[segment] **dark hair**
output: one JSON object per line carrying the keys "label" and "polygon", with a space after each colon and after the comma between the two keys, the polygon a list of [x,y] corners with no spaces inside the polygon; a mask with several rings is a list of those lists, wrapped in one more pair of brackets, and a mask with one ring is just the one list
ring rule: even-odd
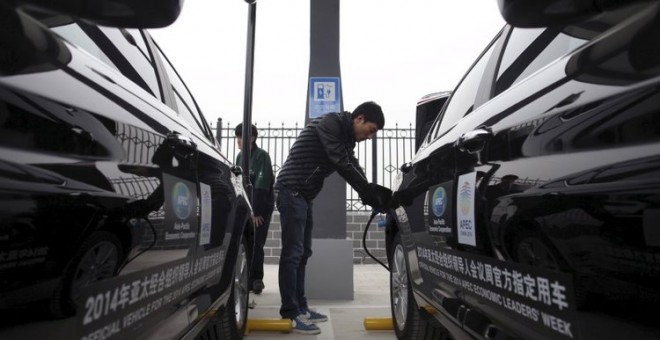
{"label": "dark hair", "polygon": [[[239,124],[235,127],[235,136],[238,137],[242,137],[242,124],[243,123]],[[253,124],[251,124],[252,132],[251,130],[251,135],[256,138],[258,134],[258,132],[257,127]]]}
{"label": "dark hair", "polygon": [[378,127],[378,129],[383,129],[385,122],[384,116],[381,106],[372,101],[368,101],[361,104],[355,108],[351,115],[351,118],[355,118],[360,115],[364,116],[365,122],[371,122],[375,123]]}

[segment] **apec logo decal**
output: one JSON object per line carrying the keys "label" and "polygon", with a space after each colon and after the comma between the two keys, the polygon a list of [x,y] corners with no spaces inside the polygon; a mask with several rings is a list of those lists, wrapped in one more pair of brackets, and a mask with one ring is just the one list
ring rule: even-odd
{"label": "apec logo decal", "polygon": [[177,182],[173,187],[171,196],[172,200],[172,209],[177,217],[182,220],[186,219],[190,216],[192,209],[192,196],[189,188],[185,184],[181,182]]}
{"label": "apec logo decal", "polygon": [[471,206],[473,201],[472,200],[473,193],[472,192],[472,186],[470,182],[464,181],[460,189],[459,198],[459,206],[464,216],[470,213]]}
{"label": "apec logo decal", "polygon": [[458,242],[462,244],[476,246],[476,234],[474,208],[475,203],[476,181],[476,172],[472,172],[459,176],[458,180],[459,186],[457,189],[459,193],[456,199],[457,209]]}
{"label": "apec logo decal", "polygon": [[453,182],[449,181],[429,188],[429,190],[425,196],[424,211],[424,216],[426,220],[428,231],[433,235],[445,237],[454,237],[454,225],[451,216],[454,214],[452,208],[453,204],[450,200],[450,197],[453,197]]}
{"label": "apec logo decal", "polygon": [[435,216],[440,217],[444,215],[445,210],[447,206],[447,195],[445,189],[442,187],[438,187],[434,192],[433,196],[432,205],[432,210]]}

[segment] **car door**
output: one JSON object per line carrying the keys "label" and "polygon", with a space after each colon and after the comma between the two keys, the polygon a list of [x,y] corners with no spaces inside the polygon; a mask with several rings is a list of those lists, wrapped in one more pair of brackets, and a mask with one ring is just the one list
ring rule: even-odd
{"label": "car door", "polygon": [[446,133],[464,115],[472,111],[481,87],[482,80],[493,72],[492,60],[501,47],[502,33],[499,33],[484,51],[454,91],[435,121],[412,163],[412,167],[405,170],[400,188],[405,188],[405,194],[410,201],[403,204],[408,220],[406,224],[400,224],[405,228],[409,226],[410,230],[402,230],[402,238],[411,237],[419,261],[418,266],[411,264],[411,280],[416,292],[424,295],[426,300],[460,326],[460,295],[456,294],[453,279],[437,269],[440,261],[449,265],[447,257],[439,258],[438,250],[453,248],[457,246],[458,237],[454,225],[454,203],[451,198],[456,194],[454,182],[456,157],[453,142],[446,142],[438,136]]}
{"label": "car door", "polygon": [[[211,270],[204,280],[197,280],[191,288],[191,324],[201,320],[206,312],[215,304],[230,293],[234,279],[233,273],[240,246],[244,236],[243,232],[248,224],[249,208],[245,204],[240,178],[232,170],[233,166],[219,151],[212,133],[191,93],[170,62],[156,45],[156,54],[161,55],[162,67],[168,79],[166,87],[171,89],[171,98],[182,120],[188,124],[200,151],[198,161],[199,190],[202,209],[199,216],[201,229],[196,254],[196,261],[206,270]],[[244,298],[236,297],[237,301],[246,302],[248,296]],[[240,306],[244,311],[248,305]]]}
{"label": "car door", "polygon": [[[149,249],[143,251],[124,268],[124,272],[142,273],[142,285],[148,277],[150,288],[156,284],[158,288],[145,306],[158,306],[153,311],[134,321],[140,326],[135,328],[135,333],[158,338],[180,337],[190,326],[190,315],[195,313],[194,306],[189,302],[193,291],[192,283],[210,272],[209,266],[199,267],[197,259],[197,245],[199,241],[201,211],[205,209],[200,200],[199,173],[199,143],[188,123],[181,118],[180,111],[170,100],[169,80],[165,72],[158,68],[163,62],[162,57],[156,51],[146,31],[88,26],[85,31],[97,41],[100,48],[128,79],[141,88],[135,90],[142,101],[158,100],[159,113],[147,112],[146,123],[157,128],[159,124],[153,120],[159,120],[168,125],[164,130],[162,143],[153,152],[150,161],[161,169],[160,182],[147,196],[132,202],[128,209],[149,209],[149,220],[156,236]],[[128,144],[128,150],[148,149],[153,147],[140,131],[129,127],[123,131],[123,141]],[[130,172],[137,171],[139,176],[144,176],[143,169],[131,169],[132,165],[122,165]],[[125,188],[141,191],[142,186],[120,184]],[[178,280],[172,279],[168,286],[168,273],[173,278],[178,276]],[[125,181],[126,174],[121,174],[121,182]]]}

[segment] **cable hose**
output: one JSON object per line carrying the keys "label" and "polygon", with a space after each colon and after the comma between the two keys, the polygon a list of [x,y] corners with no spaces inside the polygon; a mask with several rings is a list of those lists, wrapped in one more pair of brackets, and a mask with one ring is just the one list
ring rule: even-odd
{"label": "cable hose", "polygon": [[368,255],[387,270],[388,272],[390,271],[389,267],[369,252],[369,251],[366,245],[366,237],[369,227],[371,224],[373,220],[378,213],[377,211],[373,211],[365,227],[364,234],[363,232],[362,242],[363,248]]}

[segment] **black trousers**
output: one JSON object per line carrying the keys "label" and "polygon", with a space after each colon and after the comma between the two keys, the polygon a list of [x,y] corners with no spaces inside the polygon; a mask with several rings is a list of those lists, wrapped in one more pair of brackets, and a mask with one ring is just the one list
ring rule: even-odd
{"label": "black trousers", "polygon": [[272,213],[266,216],[263,216],[264,220],[263,224],[255,228],[255,237],[254,254],[252,262],[250,280],[250,288],[252,283],[256,280],[263,280],[264,275],[264,271],[263,267],[264,263],[264,248],[266,241],[268,237],[268,232],[271,219]]}

